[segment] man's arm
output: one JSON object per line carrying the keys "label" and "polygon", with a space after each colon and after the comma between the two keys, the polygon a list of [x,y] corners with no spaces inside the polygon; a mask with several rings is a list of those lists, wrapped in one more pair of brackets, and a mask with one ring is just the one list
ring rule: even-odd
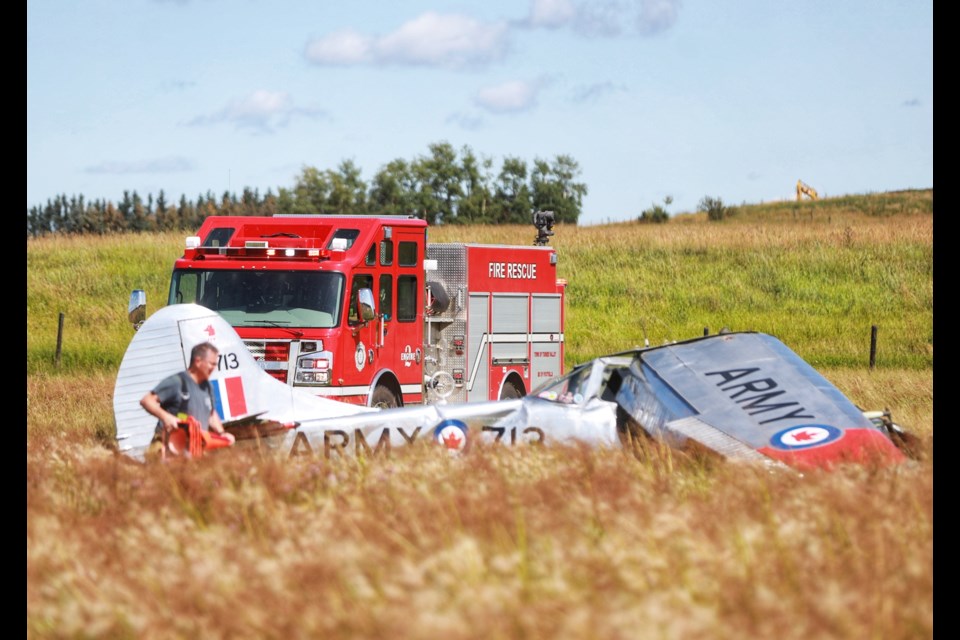
{"label": "man's arm", "polygon": [[141,399],[140,404],[147,412],[159,419],[167,431],[174,431],[178,426],[178,420],[177,416],[164,410],[156,393],[150,391]]}
{"label": "man's arm", "polygon": [[227,433],[215,409],[211,414],[208,423],[210,431],[220,435],[231,441],[231,445],[235,440],[234,434]]}
{"label": "man's arm", "polygon": [[211,412],[208,423],[210,430],[221,435],[225,433],[225,430],[217,412],[215,410]]}

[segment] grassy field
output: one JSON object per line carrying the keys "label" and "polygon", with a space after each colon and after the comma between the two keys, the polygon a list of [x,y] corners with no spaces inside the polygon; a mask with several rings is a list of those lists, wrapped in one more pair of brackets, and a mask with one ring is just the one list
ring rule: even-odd
{"label": "grassy field", "polygon": [[[776,335],[865,408],[890,408],[896,420],[925,440],[925,459],[897,469],[854,468],[800,475],[692,460],[665,451],[643,462],[623,452],[559,448],[524,452],[480,447],[460,459],[417,447],[382,459],[286,460],[234,451],[186,465],[143,466],[117,457],[103,445],[112,438],[112,394],[116,370],[132,334],[125,312],[130,289],[145,288],[152,311],[165,299],[170,264],[182,251],[183,233],[87,238],[44,238],[27,241],[27,636],[33,638],[306,638],[321,637],[574,638],[930,638],[933,630],[933,192],[922,191],[746,206],[723,222],[707,222],[702,215],[680,216],[663,225],[631,223],[555,228],[560,275],[568,280],[567,365],[613,351],[701,335],[704,329],[760,330]],[[431,228],[430,240],[532,244],[532,227]],[[877,367],[868,368],[870,329],[878,326]],[[62,358],[55,364],[58,314],[64,313]]]}

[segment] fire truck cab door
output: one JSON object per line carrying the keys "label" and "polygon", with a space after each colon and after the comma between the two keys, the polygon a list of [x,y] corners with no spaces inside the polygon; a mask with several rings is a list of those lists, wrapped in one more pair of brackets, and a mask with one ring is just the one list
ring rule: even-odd
{"label": "fire truck cab door", "polygon": [[388,369],[395,374],[403,393],[412,401],[410,394],[422,394],[422,342],[423,338],[422,319],[422,269],[423,233],[404,233],[396,228],[393,237],[382,239],[379,254],[380,267],[376,289],[379,330],[378,342],[379,348],[378,363],[381,368]]}
{"label": "fire truck cab door", "polygon": [[373,371],[377,370],[374,360],[376,356],[375,342],[377,325],[376,317],[369,319],[363,317],[364,302],[368,305],[372,302],[369,297],[373,287],[373,274],[353,274],[347,313],[347,324],[353,339],[344,341],[343,346],[344,350],[342,356],[353,361],[356,370],[347,372],[344,376],[347,386],[366,386],[372,381]]}
{"label": "fire truck cab door", "polygon": [[[390,236],[382,234],[368,250],[365,266],[369,273],[355,274],[352,279],[350,321],[355,333],[354,347],[357,367],[367,385],[379,384],[389,379],[400,385],[401,395],[409,396],[422,393],[422,269],[423,233],[407,235],[399,232]],[[364,325],[359,317],[359,295],[363,289],[371,289],[375,302],[375,317]]]}

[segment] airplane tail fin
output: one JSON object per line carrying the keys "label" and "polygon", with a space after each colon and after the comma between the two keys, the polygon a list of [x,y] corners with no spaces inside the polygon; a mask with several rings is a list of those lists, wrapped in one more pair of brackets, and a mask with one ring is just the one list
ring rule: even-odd
{"label": "airplane tail fin", "polygon": [[119,368],[114,393],[114,411],[119,451],[141,460],[153,437],[157,420],[140,407],[139,400],[166,376],[184,370],[188,365],[192,348],[203,341],[216,345],[219,352],[218,368],[211,377],[215,408],[222,421],[229,423],[256,415],[282,424],[295,422],[305,416],[322,417],[336,417],[374,410],[368,408],[319,397],[281,382],[268,374],[258,365],[235,330],[216,312],[195,304],[178,304],[161,308],[146,320],[133,337]]}

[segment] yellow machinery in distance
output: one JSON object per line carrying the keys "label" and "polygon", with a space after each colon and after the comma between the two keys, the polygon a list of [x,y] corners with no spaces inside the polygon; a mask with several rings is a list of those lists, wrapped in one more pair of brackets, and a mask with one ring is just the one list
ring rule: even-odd
{"label": "yellow machinery in distance", "polygon": [[798,180],[796,186],[796,201],[802,201],[804,194],[812,200],[818,200],[819,196],[816,190],[802,181],[803,180]]}

